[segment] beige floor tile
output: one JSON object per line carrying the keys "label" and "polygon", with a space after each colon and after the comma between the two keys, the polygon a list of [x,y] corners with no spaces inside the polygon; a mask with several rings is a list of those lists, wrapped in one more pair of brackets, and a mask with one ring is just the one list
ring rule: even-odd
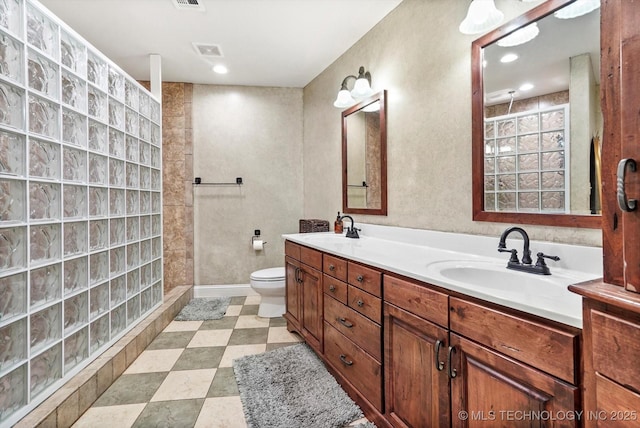
{"label": "beige floor tile", "polygon": [[162,332],[172,332],[191,331],[195,331],[199,329],[203,322],[204,321],[172,321]]}
{"label": "beige floor tile", "polygon": [[206,399],[195,425],[195,428],[247,428],[241,402],[239,395],[231,397],[224,397],[210,398]]}
{"label": "beige floor tile", "polygon": [[289,332],[286,327],[270,327],[268,333],[267,343],[279,343],[300,342],[301,340],[300,336]]}
{"label": "beige floor tile", "polygon": [[203,347],[226,346],[232,333],[233,329],[221,329],[219,330],[205,330],[197,331],[186,348]]}
{"label": "beige floor tile", "polygon": [[238,319],[234,328],[238,329],[247,328],[262,328],[269,327],[270,319],[268,318],[262,318],[255,315],[240,315]]}
{"label": "beige floor tile", "polygon": [[134,404],[99,407],[92,407],[88,409],[72,427],[75,428],[111,428],[115,427],[122,428],[128,428],[132,426],[145,407],[147,403]]}
{"label": "beige floor tile", "polygon": [[225,316],[237,316],[239,315],[241,311],[243,306],[241,305],[232,305],[228,306],[226,313],[225,311]]}
{"label": "beige floor tile", "polygon": [[261,302],[261,296],[259,295],[252,295],[247,297],[245,301],[245,305],[259,305]]}
{"label": "beige floor tile", "polygon": [[162,372],[169,372],[184,350],[185,349],[179,349],[148,350],[144,350],[138,357],[127,369],[124,373],[127,374],[139,373]]}
{"label": "beige floor tile", "polygon": [[151,402],[201,398],[205,398],[217,369],[202,369],[200,370],[194,370],[174,371],[169,373],[152,398]]}
{"label": "beige floor tile", "polygon": [[266,344],[256,344],[254,345],[241,345],[229,346],[226,348],[220,363],[218,367],[232,367],[232,360],[247,355],[259,354],[266,351]]}

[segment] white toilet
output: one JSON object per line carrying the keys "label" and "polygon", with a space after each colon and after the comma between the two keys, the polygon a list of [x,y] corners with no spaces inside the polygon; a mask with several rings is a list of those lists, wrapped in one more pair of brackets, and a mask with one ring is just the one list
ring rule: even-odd
{"label": "white toilet", "polygon": [[277,267],[260,270],[253,272],[250,276],[250,285],[254,291],[261,295],[261,301],[258,312],[258,317],[272,318],[282,316],[285,312],[285,267]]}

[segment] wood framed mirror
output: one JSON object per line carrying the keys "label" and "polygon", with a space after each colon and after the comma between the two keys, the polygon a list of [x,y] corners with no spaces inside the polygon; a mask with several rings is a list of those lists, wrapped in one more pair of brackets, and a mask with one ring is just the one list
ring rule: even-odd
{"label": "wood framed mirror", "polygon": [[342,175],[343,213],[352,214],[387,215],[387,157],[386,150],[387,140],[386,117],[386,91],[382,91],[364,100],[342,112]]}
{"label": "wood framed mirror", "polygon": [[[473,221],[485,221],[571,227],[601,228],[599,158],[599,138],[602,134],[602,118],[599,87],[600,73],[600,28],[599,9],[571,19],[561,19],[558,12],[570,7],[574,0],[549,0],[472,42],[472,129]],[[512,39],[522,34],[525,27],[537,27],[537,37],[514,46]],[[517,59],[511,63],[502,59],[508,54]],[[523,83],[531,83],[534,87],[527,90]]]}

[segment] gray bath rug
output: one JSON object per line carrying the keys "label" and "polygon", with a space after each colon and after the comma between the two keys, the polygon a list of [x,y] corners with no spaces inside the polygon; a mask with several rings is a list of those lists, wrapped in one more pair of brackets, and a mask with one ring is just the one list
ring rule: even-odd
{"label": "gray bath rug", "polygon": [[187,304],[175,318],[178,321],[189,321],[212,320],[221,319],[225,314],[231,300],[230,296],[220,298],[194,298]]}
{"label": "gray bath rug", "polygon": [[248,428],[299,428],[303,427],[324,428],[336,428],[346,426],[351,422],[363,417],[361,410],[341,388],[309,346],[303,343],[276,349],[262,354],[245,356],[232,361]]}

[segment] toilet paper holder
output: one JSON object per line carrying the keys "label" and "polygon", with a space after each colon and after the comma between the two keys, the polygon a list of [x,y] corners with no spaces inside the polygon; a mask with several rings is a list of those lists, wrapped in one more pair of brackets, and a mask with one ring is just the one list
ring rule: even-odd
{"label": "toilet paper holder", "polygon": [[[252,248],[256,240],[260,240],[260,236],[259,234],[257,235],[252,236],[251,240]],[[267,244],[267,241],[262,241],[263,245]]]}

